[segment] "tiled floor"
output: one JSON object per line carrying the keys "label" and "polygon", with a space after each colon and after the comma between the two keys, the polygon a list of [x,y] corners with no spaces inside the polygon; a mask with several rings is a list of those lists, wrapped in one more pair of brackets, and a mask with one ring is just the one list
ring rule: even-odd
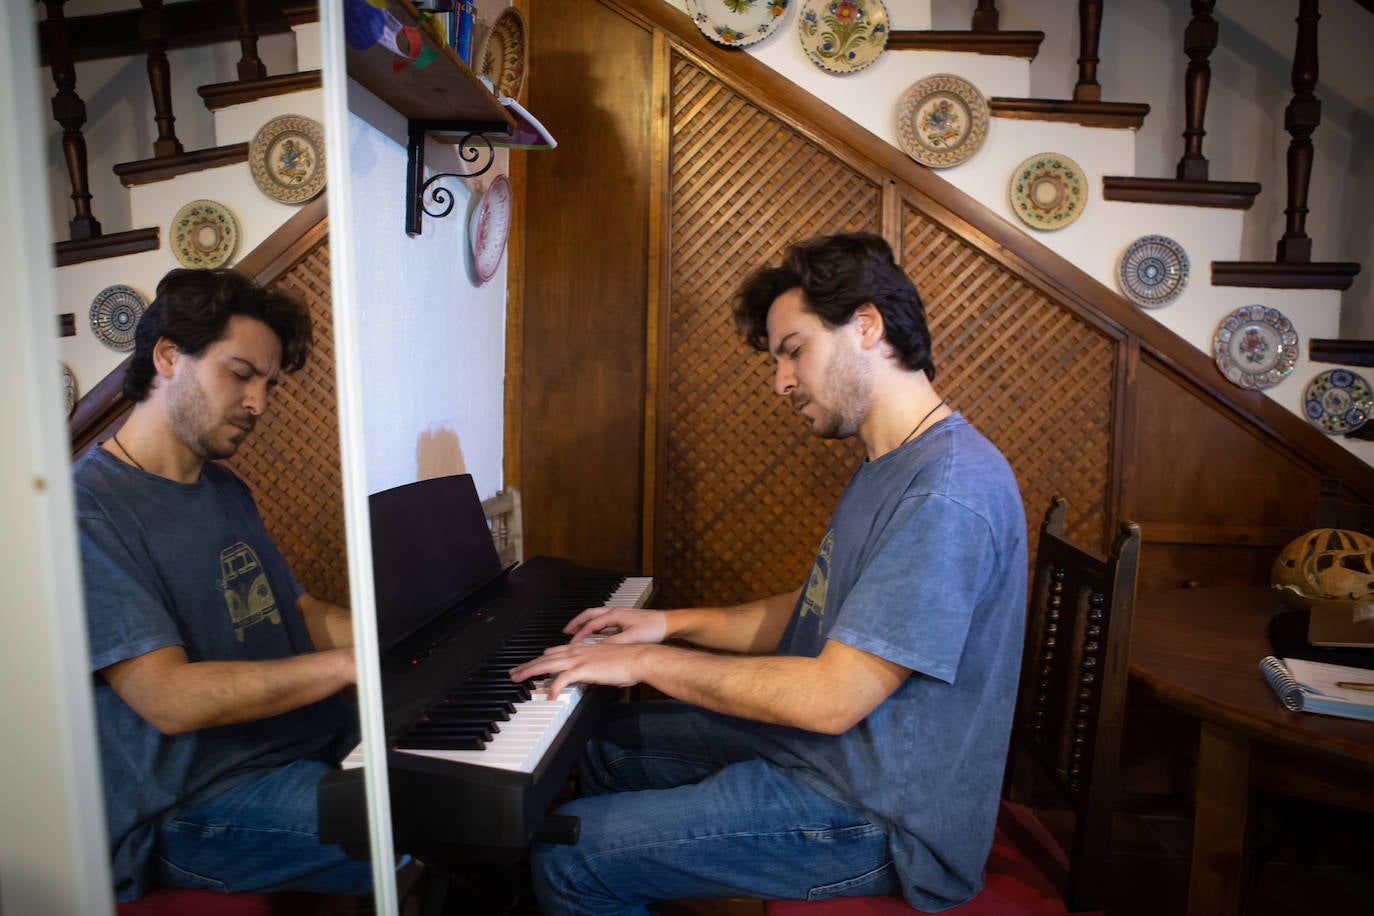
{"label": "tiled floor", "polygon": [[[1374,816],[1275,798],[1260,800],[1255,813],[1254,853],[1247,916],[1350,916],[1374,914]],[[1115,821],[1110,871],[1112,892],[1107,908],[1108,916],[1149,916],[1185,914],[1192,829],[1191,813],[1177,803],[1125,804],[1130,813],[1121,815]],[[1037,809],[1037,814],[1067,848],[1073,817],[1064,811]]]}

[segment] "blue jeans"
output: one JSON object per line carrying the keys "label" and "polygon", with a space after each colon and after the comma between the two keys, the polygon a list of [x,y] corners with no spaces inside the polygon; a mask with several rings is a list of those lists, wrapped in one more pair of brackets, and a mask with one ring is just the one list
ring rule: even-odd
{"label": "blue jeans", "polygon": [[228,891],[297,891],[357,894],[371,893],[371,863],[349,859],[339,846],[321,844],[318,838],[316,787],[321,778],[333,768],[329,763],[302,759],[238,785],[206,801],[179,810],[162,821],[151,861],[154,884]]}
{"label": "blue jeans", "polygon": [[558,813],[581,818],[581,834],[577,845],[538,844],[531,854],[534,887],[543,914],[640,914],[654,900],[740,896],[782,899],[822,899],[835,896],[900,893],[884,832],[859,810],[827,799],[791,774],[757,757],[753,723],[675,702],[629,704],[615,708],[588,745],[580,769],[584,792],[597,793],[565,804]]}

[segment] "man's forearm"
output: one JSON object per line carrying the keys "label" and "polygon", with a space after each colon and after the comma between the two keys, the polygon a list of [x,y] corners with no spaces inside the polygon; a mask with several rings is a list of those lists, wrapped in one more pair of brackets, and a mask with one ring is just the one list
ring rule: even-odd
{"label": "man's forearm", "polygon": [[700,647],[750,654],[765,654],[776,649],[799,593],[799,589],[731,607],[721,608],[691,608],[666,611],[668,639],[679,639]]}
{"label": "man's forearm", "polygon": [[851,668],[848,686],[834,683],[838,669],[819,658],[788,656],[721,656],[670,646],[646,646],[645,683],[670,696],[729,715],[837,735],[850,727],[894,689],[898,674],[888,675]]}
{"label": "man's forearm", "polygon": [[105,669],[102,673],[124,700],[164,734],[175,734],[272,717],[326,698],[356,681],[352,649],[331,649],[277,660],[186,662],[181,647],[168,647]]}

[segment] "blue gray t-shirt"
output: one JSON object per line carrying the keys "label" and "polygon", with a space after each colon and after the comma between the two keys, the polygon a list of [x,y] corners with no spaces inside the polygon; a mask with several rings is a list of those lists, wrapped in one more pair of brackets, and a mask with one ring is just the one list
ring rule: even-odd
{"label": "blue gray t-shirt", "polygon": [[[92,672],[165,646],[182,645],[190,661],[277,659],[314,650],[295,600],[304,592],[270,538],[247,486],[227,468],[207,462],[197,483],[182,484],[130,467],[100,448],[92,448],[73,466]],[[168,737],[159,732],[128,706],[102,678],[93,678],[116,896],[132,900],[146,888],[145,868],[159,822],[180,805],[203,800],[298,758],[332,756],[331,741],[349,726],[349,716],[336,698],[267,719]]]}
{"label": "blue gray t-shirt", "polygon": [[859,468],[835,510],[778,652],[815,657],[829,638],[912,669],[913,674],[863,721],[838,737],[770,726],[777,748],[763,751],[776,764],[788,767],[828,797],[861,807],[884,826],[908,902],[924,910],[939,910],[967,900],[979,890],[993,834],[1019,674],[1026,599],[1027,558],[1023,507],[1012,471],[996,448],[956,413],[933,426],[918,438]]}

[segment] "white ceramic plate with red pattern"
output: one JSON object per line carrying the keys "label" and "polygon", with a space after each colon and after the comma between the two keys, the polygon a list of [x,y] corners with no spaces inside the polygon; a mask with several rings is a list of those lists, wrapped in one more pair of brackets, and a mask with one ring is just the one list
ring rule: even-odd
{"label": "white ceramic plate with red pattern", "polygon": [[511,186],[505,175],[498,175],[488,186],[470,219],[469,236],[475,272],[480,282],[485,283],[495,275],[502,259],[509,235],[512,211],[512,197]]}

